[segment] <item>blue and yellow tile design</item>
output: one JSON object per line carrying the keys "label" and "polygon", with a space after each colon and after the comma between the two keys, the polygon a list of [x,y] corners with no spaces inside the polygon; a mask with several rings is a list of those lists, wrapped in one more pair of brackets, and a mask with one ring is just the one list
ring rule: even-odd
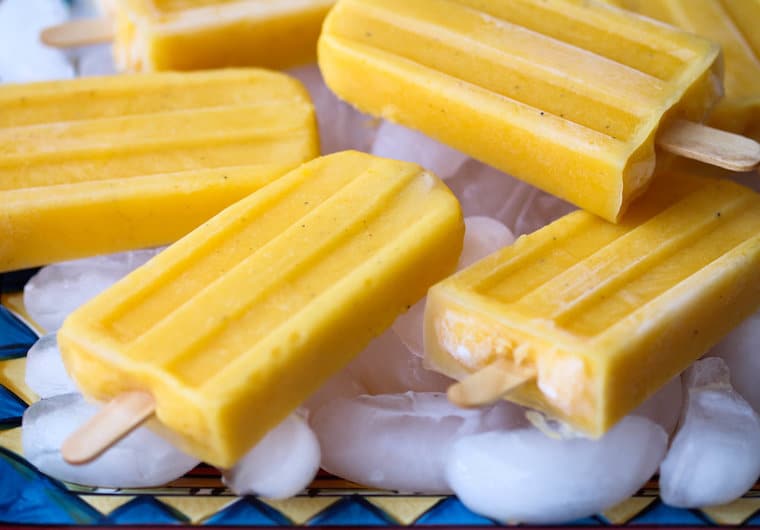
{"label": "blue and yellow tile design", "polygon": [[[369,490],[322,472],[302,495],[281,501],[235,496],[224,487],[216,470],[207,466],[200,466],[182,478],[164,487],[146,490],[106,490],[67,484],[45,476],[24,460],[21,454],[21,416],[28,405],[37,398],[23,383],[25,355],[38,336],[24,312],[20,292],[32,271],[0,275],[0,440],[0,525],[77,525],[180,525],[233,527],[240,526],[340,526],[363,527],[405,526],[485,527],[497,525],[492,521],[472,513],[457,498],[448,496],[400,495],[384,491]],[[651,482],[633,497],[602,514],[577,521],[568,522],[568,526],[666,526],[693,527],[726,525],[735,526],[760,526],[760,485],[730,505],[694,510],[677,509],[665,505],[659,500],[656,482]]]}

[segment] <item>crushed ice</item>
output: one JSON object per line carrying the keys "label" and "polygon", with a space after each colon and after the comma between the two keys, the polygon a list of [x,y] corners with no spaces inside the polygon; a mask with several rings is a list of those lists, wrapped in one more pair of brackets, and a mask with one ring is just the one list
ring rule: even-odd
{"label": "crushed ice", "polygon": [[728,335],[717,345],[711,350],[710,355],[723,358],[730,369],[732,385],[737,392],[753,406],[756,412],[760,413],[760,384],[758,384],[760,371],[760,311],[750,317]]}
{"label": "crushed ice", "polygon": [[58,50],[43,45],[39,40],[39,35],[42,29],[59,24],[68,19],[69,13],[65,3],[59,0],[1,0],[0,5],[0,83],[16,83],[69,78],[74,76],[74,68],[65,54]]}
{"label": "crushed ice", "polygon": [[463,437],[454,443],[447,463],[446,474],[449,484],[465,505],[474,511],[504,523],[513,522],[536,524],[564,523],[601,512],[634,494],[654,473],[666,451],[668,436],[661,427],[648,419],[629,415],[598,441],[579,438],[560,440],[550,438],[534,427],[505,431],[481,433]]}
{"label": "crushed ice", "polygon": [[27,282],[24,291],[24,303],[27,311],[33,320],[50,333],[59,329],[68,314],[156,255],[162,249],[147,249],[100,256],[50,265],[43,268]]}
{"label": "crushed ice", "polygon": [[419,132],[394,123],[383,121],[379,128],[374,142],[372,146],[371,153],[377,156],[416,163],[427,169],[443,179],[448,179],[454,176],[460,168],[470,157]]}
{"label": "crushed ice", "polygon": [[320,446],[314,433],[298,414],[292,414],[270,432],[231,469],[223,473],[223,481],[233,492],[239,495],[255,494],[272,499],[284,499],[298,494],[308,486],[316,474],[320,466]]}
{"label": "crushed ice", "polygon": [[198,464],[197,460],[181,452],[168,442],[145,427],[140,427],[115,445],[93,462],[83,465],[70,465],[63,460],[60,450],[63,441],[78,427],[90,419],[99,410],[77,394],[65,394],[41,400],[31,405],[24,413],[22,425],[22,444],[25,458],[42,472],[59,479],[74,483],[93,486],[119,488],[143,488],[163,485],[182,476]]}
{"label": "crushed ice", "polygon": [[686,406],[680,427],[660,468],[660,494],[665,503],[679,507],[695,508],[727,503],[742,496],[760,478],[760,419],[755,411],[731,386],[728,366],[722,359],[713,357],[696,362],[685,374]]}
{"label": "crushed ice", "polygon": [[77,386],[67,373],[58,348],[56,334],[52,333],[40,338],[32,347],[27,354],[25,369],[25,381],[28,387],[32,390],[41,398],[48,398],[60,395],[79,392]]}
{"label": "crushed ice", "polygon": [[[514,240],[514,235],[501,221],[485,216],[471,216],[465,218],[465,233],[463,249],[457,268],[461,270],[503,247],[510,245]],[[393,330],[405,345],[415,356],[424,357],[423,332],[423,323],[426,298],[423,298],[405,313],[399,316],[392,325]]]}
{"label": "crushed ice", "polygon": [[403,394],[365,395],[354,398],[340,398],[327,402],[310,415],[310,423],[316,432],[322,447],[322,467],[331,473],[368,486],[405,492],[451,493],[445,478],[445,465],[449,448],[452,442],[464,435],[498,429],[506,429],[525,422],[520,407],[504,402],[485,409],[471,410],[459,409],[450,404],[444,394],[429,392],[408,392]]}

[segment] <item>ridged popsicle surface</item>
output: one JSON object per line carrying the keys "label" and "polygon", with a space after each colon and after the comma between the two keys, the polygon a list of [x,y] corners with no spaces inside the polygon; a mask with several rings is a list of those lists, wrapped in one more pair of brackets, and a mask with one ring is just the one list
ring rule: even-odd
{"label": "ridged popsicle surface", "polygon": [[564,419],[581,431],[597,437],[701,355],[760,304],[760,195],[731,182],[701,179],[673,174],[656,182],[652,190],[616,226],[580,210],[522,239],[431,289],[426,310],[426,346],[430,362],[446,374],[460,378],[502,356],[537,366],[538,381],[522,386],[510,397]]}
{"label": "ridged popsicle surface", "polygon": [[206,461],[222,467],[229,466],[376,335],[388,327],[396,316],[423,296],[428,287],[454,270],[462,246],[463,224],[458,202],[442,182],[416,165],[349,152],[314,160],[221,213],[66,320],[59,336],[67,365],[88,395],[104,401],[125,390],[144,389],[157,399],[157,418],[179,444]]}
{"label": "ridged popsicle surface", "polygon": [[319,149],[314,110],[308,95],[299,82],[282,74],[262,70],[244,69],[190,74],[157,74],[0,86],[0,231],[0,271],[46,264],[55,261],[173,242],[229,205],[304,162],[318,156]]}
{"label": "ridged popsicle surface", "polygon": [[725,60],[725,97],[718,105],[711,117],[711,123],[717,127],[748,135],[760,140],[760,30],[760,0],[607,0],[617,5],[649,17],[657,19],[710,39],[721,44]]}
{"label": "ridged popsicle surface", "polygon": [[617,220],[629,202],[645,189],[655,164],[654,137],[661,121],[676,115],[700,121],[720,94],[719,48],[709,41],[593,1],[567,0],[340,0],[327,19],[320,42],[319,63],[328,86],[341,97],[362,110],[417,129],[471,155],[613,221]]}

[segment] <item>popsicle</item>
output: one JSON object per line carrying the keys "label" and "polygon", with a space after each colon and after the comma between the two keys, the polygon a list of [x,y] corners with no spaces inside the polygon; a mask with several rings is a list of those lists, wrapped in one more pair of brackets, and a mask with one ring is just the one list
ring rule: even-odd
{"label": "popsicle", "polygon": [[463,381],[449,390],[451,398],[462,405],[476,404],[506,393],[506,398],[542,411],[591,437],[598,437],[701,355],[760,306],[760,195],[728,180],[708,179],[673,173],[655,181],[651,189],[616,226],[581,210],[570,214],[432,287],[427,298],[425,321],[426,362],[436,370]]}
{"label": "popsicle", "polygon": [[[189,453],[220,468],[230,467],[240,456],[390,324],[397,315],[423,297],[428,287],[454,270],[462,247],[464,227],[458,201],[438,178],[414,164],[383,159],[356,152],[344,152],[313,160],[227,209],[71,315],[57,335],[66,366],[86,396],[104,402],[135,391],[155,400],[155,426]],[[78,461],[76,448],[89,453],[91,447],[73,442],[64,446],[70,459]]]}
{"label": "popsicle", "polygon": [[604,0],[643,15],[657,19],[708,38],[721,44],[725,60],[725,97],[717,106],[710,119],[710,123],[719,128],[742,133],[760,140],[760,33],[757,28],[760,23],[760,0]]}
{"label": "popsicle", "polygon": [[308,94],[298,81],[280,73],[251,69],[182,74],[154,74],[92,78],[21,85],[0,85],[0,272],[92,255],[174,242],[229,205],[319,154],[315,115]]}
{"label": "popsicle", "polygon": [[313,62],[316,58],[316,45],[322,22],[335,0],[112,0],[100,2],[109,18],[75,20],[66,24],[47,29],[42,35],[42,40],[51,45],[64,47],[114,40],[114,57],[118,67],[128,71],[190,70],[236,66],[256,66],[280,69]]}
{"label": "popsicle", "polygon": [[[618,220],[630,202],[646,190],[655,167],[655,137],[662,144],[661,126],[679,126],[686,120],[701,121],[721,94],[719,46],[704,39],[616,8],[585,0],[340,0],[327,17],[319,44],[319,64],[328,86],[339,96],[363,111],[418,130],[470,155],[614,222]],[[760,161],[760,145],[743,137],[754,151],[753,165]],[[665,136],[669,149],[674,149],[673,135]],[[715,145],[713,140],[696,142],[700,147]]]}

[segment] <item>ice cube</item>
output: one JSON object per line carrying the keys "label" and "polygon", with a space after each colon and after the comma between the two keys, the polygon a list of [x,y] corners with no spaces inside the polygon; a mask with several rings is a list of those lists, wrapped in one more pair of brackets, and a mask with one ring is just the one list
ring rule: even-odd
{"label": "ice cube", "polygon": [[99,76],[112,75],[117,73],[116,67],[112,55],[112,48],[110,44],[90,46],[78,49],[76,57],[77,73],[80,77],[91,76]]}
{"label": "ice cube", "polygon": [[71,13],[72,17],[83,18],[102,16],[98,4],[97,0],[74,0],[71,4]]}
{"label": "ice cube", "polygon": [[424,357],[424,337],[423,330],[426,298],[425,296],[406,312],[398,316],[392,325],[392,331],[411,354],[420,359]]}
{"label": "ice cube", "polygon": [[74,76],[74,69],[65,55],[56,49],[45,46],[39,40],[40,31],[46,27],[59,24],[68,19],[69,13],[65,3],[59,0],[2,0],[0,4],[0,82],[12,82],[16,83],[55,79],[66,79]]}
{"label": "ice cube", "polygon": [[510,229],[497,219],[484,216],[470,216],[465,219],[466,230],[463,250],[458,263],[458,270],[465,268],[502,248],[512,244],[515,238]]}
{"label": "ice cube", "polygon": [[731,381],[735,390],[752,405],[756,412],[760,413],[760,386],[758,382],[758,374],[760,374],[760,312],[756,312],[728,335],[717,345],[711,350],[710,355],[723,358],[729,367],[731,374]]}
{"label": "ice cube", "polygon": [[373,340],[369,345],[351,364],[352,374],[361,384],[369,395],[404,393],[408,391],[423,392],[444,392],[453,381],[449,378],[424,368],[420,357],[411,353],[400,339],[390,330]]}
{"label": "ice cube", "polygon": [[379,128],[371,151],[373,155],[416,163],[436,174],[439,178],[446,179],[453,177],[464,163],[470,157],[429,137],[422,133],[388,121],[384,121]]}
{"label": "ice cube", "polygon": [[223,481],[233,492],[239,495],[253,494],[273,499],[283,499],[296,495],[308,486],[318,471],[320,462],[320,448],[316,436],[303,419],[298,414],[293,414],[271,431],[231,469],[223,473]]}
{"label": "ice cube", "polygon": [[84,465],[71,465],[65,462],[60,453],[60,448],[65,439],[78,427],[90,419],[97,411],[97,407],[87,403],[80,394],[67,394],[37,401],[24,412],[22,424],[22,444],[25,458],[41,471],[57,479],[90,486],[114,488],[138,488],[160,486],[180,477],[197,465],[197,460],[181,452],[168,442],[145,427],[138,428],[94,461]]}
{"label": "ice cube", "polygon": [[353,398],[367,393],[367,389],[360,383],[357,376],[353,370],[353,363],[339,372],[335,374],[312,395],[303,403],[302,407],[309,417],[322,407],[331,403],[339,399],[348,398]]}
{"label": "ice cube", "polygon": [[459,409],[450,404],[443,393],[408,393],[403,394],[372,396],[361,396],[351,399],[341,398],[325,404],[310,416],[310,424],[317,434],[322,448],[322,467],[335,475],[372,487],[408,492],[434,494],[451,493],[444,474],[446,456],[452,442],[463,435],[497,429],[503,429],[524,424],[523,409],[505,401],[487,408],[472,410]]}
{"label": "ice cube", "polygon": [[83,259],[55,264],[42,268],[26,285],[24,291],[24,303],[28,313],[35,322],[50,332],[56,331],[71,312],[94,296],[98,294],[160,252],[161,248],[132,251]]}
{"label": "ice cube", "polygon": [[665,431],[670,436],[674,433],[680,417],[683,404],[683,391],[680,375],[676,376],[663,387],[638,407],[634,412],[634,414],[648,418],[662,426]]}
{"label": "ice cube", "polygon": [[565,523],[600,512],[626,499],[638,490],[655,472],[666,451],[667,435],[659,425],[644,417],[628,416],[598,441],[581,438],[560,440],[549,437],[534,427],[509,431],[490,432],[463,437],[453,444],[446,469],[448,483],[465,505],[475,512],[504,523],[551,524]]}
{"label": "ice cube", "polygon": [[314,64],[289,70],[288,73],[299,79],[307,87],[315,107],[318,119],[321,147],[321,151],[324,155],[340,151],[352,149],[369,152],[377,131],[378,121],[370,116],[362,113],[337,98],[325,84],[318,67]]}
{"label": "ice cube", "polygon": [[465,216],[486,216],[501,220],[516,236],[532,232],[576,208],[561,200],[496,169],[474,160],[469,160],[460,168],[455,177],[446,182],[459,199]]}
{"label": "ice cube", "polygon": [[63,363],[57,344],[56,334],[52,333],[40,338],[27,353],[25,369],[25,382],[40,398],[48,398],[60,395],[78,392],[77,386],[69,376]]}
{"label": "ice cube", "polygon": [[753,486],[760,475],[760,418],[752,408],[730,385],[728,367],[721,358],[707,358],[694,364],[686,373],[687,399],[685,414],[669,451],[660,468],[660,488],[663,501],[673,506],[693,508],[728,503],[740,497]]}
{"label": "ice cube", "polygon": [[[459,270],[464,268],[514,241],[514,237],[509,229],[501,222],[492,218],[481,216],[472,216],[465,219],[465,233],[463,250],[458,265]],[[415,356],[424,357],[423,330],[424,313],[426,298],[423,298],[405,313],[399,316],[392,325],[392,329],[406,346]]]}

